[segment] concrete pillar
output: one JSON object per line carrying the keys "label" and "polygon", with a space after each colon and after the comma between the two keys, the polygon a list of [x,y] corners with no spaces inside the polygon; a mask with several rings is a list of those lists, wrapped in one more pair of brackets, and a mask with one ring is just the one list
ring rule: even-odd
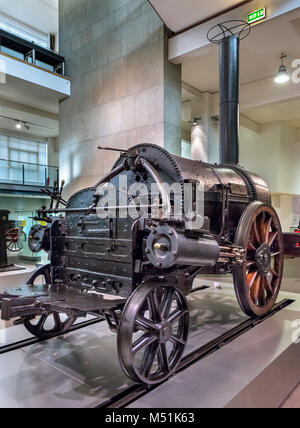
{"label": "concrete pillar", "polygon": [[167,33],[163,24],[147,0],[82,0],[78,2],[71,0],[60,0],[60,53],[66,57],[66,74],[72,78],[72,96],[60,104],[60,167],[61,177],[67,181],[66,191],[68,195],[85,186],[92,186],[104,174],[110,170],[118,155],[117,153],[98,151],[97,146],[126,149],[136,144],[152,143],[164,146],[173,154],[180,154],[181,140],[181,67],[169,63],[167,59]]}
{"label": "concrete pillar", "polygon": [[47,177],[47,181],[49,186],[54,186],[55,182],[59,181],[59,148],[58,139],[56,138],[48,138],[48,164]]}

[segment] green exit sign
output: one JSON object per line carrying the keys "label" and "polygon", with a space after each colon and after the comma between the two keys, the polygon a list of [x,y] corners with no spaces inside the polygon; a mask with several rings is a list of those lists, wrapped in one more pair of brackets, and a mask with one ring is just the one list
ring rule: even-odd
{"label": "green exit sign", "polygon": [[249,14],[248,13],[248,18],[247,20],[249,24],[266,18],[266,8],[263,8],[256,11]]}

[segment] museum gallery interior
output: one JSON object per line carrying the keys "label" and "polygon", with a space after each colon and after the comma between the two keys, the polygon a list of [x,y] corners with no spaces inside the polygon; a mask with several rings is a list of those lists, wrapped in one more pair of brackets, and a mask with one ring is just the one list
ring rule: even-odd
{"label": "museum gallery interior", "polygon": [[103,408],[104,422],[140,425],[144,422],[197,423],[197,408],[300,408],[300,5],[298,0],[25,0],[0,1],[0,408]]}

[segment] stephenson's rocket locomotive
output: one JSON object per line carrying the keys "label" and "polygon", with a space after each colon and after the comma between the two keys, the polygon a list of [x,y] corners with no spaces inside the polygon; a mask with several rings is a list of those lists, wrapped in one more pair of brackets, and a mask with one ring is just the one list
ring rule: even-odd
{"label": "stephenson's rocket locomotive", "polygon": [[[220,43],[220,146],[221,164],[214,165],[173,156],[161,147],[151,144],[138,145],[123,152],[111,171],[93,187],[79,191],[67,201],[62,200],[61,192],[52,193],[52,198],[66,206],[60,209],[58,204],[39,210],[37,220],[47,221],[47,226],[34,225],[29,240],[33,251],[46,250],[49,254],[49,264],[37,270],[25,286],[1,294],[2,320],[17,318],[35,337],[48,338],[67,331],[78,318],[90,315],[106,319],[110,327],[118,336],[118,353],[122,368],[132,380],[153,385],[169,377],[176,370],[184,351],[189,331],[189,314],[187,297],[191,291],[195,277],[205,269],[217,267],[219,272],[232,273],[236,295],[242,309],[248,316],[262,316],[269,312],[277,299],[282,279],[284,252],[283,237],[278,216],[272,207],[269,189],[263,179],[238,165],[239,42],[249,27],[243,23],[238,34],[226,24],[220,24],[210,35],[211,41]],[[166,191],[175,185],[175,191]],[[190,210],[186,211],[187,199]]]}

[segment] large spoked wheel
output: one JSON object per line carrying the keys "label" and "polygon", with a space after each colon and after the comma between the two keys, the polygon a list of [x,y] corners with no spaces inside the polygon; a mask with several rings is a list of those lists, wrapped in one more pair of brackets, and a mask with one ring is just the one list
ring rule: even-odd
{"label": "large spoked wheel", "polygon": [[[26,329],[33,335],[41,339],[48,339],[60,334],[67,332],[72,326],[75,322],[77,318],[76,316],[67,317],[67,315],[56,312],[49,312],[51,313],[46,313],[33,318],[34,317],[24,317],[23,323]],[[51,283],[50,266],[51,265],[47,265],[40,268],[35,271],[27,282],[27,285],[42,285]]]}
{"label": "large spoked wheel", "polygon": [[245,260],[244,264],[235,268],[233,274],[235,290],[240,306],[245,313],[250,316],[263,316],[270,312],[276,301],[279,293],[282,279],[284,262],[284,251],[282,231],[279,219],[275,211],[272,207],[259,202],[255,202],[248,206],[241,219],[238,228],[236,236],[236,245],[245,249]]}
{"label": "large spoked wheel", "polygon": [[124,309],[118,332],[118,350],[121,366],[128,377],[136,382],[147,384],[155,384],[166,380],[174,373],[180,362],[187,342],[189,326],[189,313],[186,299],[180,291],[174,287],[152,281],[139,286],[127,302]]}

